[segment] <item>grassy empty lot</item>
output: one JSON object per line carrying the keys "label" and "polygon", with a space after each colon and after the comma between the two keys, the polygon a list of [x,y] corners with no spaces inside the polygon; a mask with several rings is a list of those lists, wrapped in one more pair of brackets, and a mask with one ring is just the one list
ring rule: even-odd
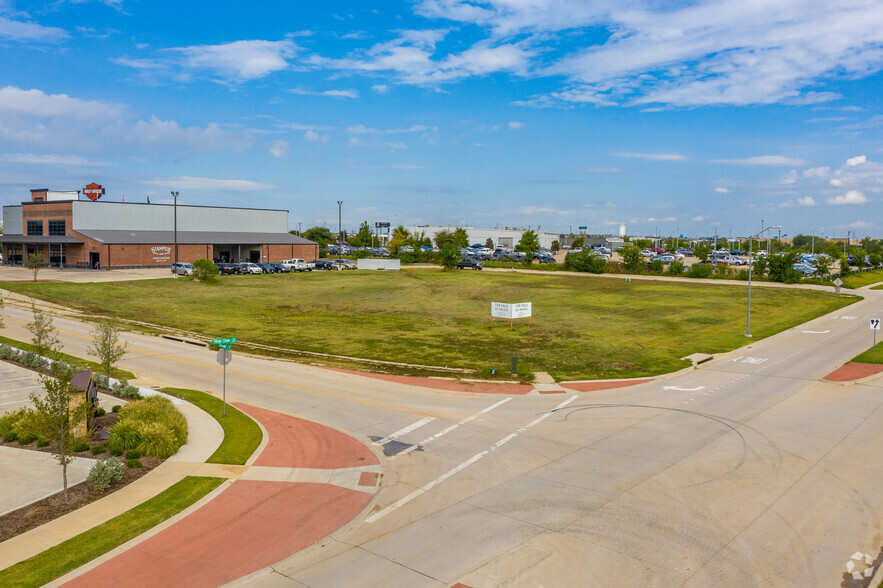
{"label": "grassy empty lot", "polygon": [[[396,272],[320,272],[258,276],[225,276],[213,285],[173,279],[93,284],[23,283],[5,285],[9,289],[94,312],[177,327],[208,336],[237,336],[241,342],[257,342],[286,348],[419,364],[467,368],[484,377],[492,367],[508,376],[510,356],[518,356],[521,369],[550,372],[557,379],[633,377],[672,371],[687,364],[678,358],[696,352],[718,353],[745,345],[746,288],[729,285],[612,279],[575,275],[534,275],[421,269]],[[855,298],[841,294],[839,304],[832,293],[790,289],[754,287],[752,294],[752,332],[757,340],[853,302]],[[533,302],[533,326],[526,320],[516,321],[514,332],[504,322],[491,329],[490,302]]]}

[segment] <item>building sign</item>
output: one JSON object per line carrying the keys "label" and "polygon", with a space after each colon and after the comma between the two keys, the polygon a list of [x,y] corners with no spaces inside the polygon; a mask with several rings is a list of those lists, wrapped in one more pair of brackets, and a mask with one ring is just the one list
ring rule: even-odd
{"label": "building sign", "polygon": [[375,222],[375,228],[387,228],[387,230],[390,226],[390,223],[388,222]]}
{"label": "building sign", "polygon": [[100,185],[95,183],[89,183],[83,191],[84,195],[86,195],[89,199],[93,201],[97,201],[105,192],[104,188]]}
{"label": "building sign", "polygon": [[168,246],[155,246],[150,248],[152,257],[154,262],[169,262],[171,259],[171,252],[172,248]]}
{"label": "building sign", "polygon": [[510,319],[510,330],[512,327],[512,319],[530,318],[532,323],[532,303],[528,302],[511,304],[495,302],[492,302],[491,313],[492,311],[492,327],[494,318]]}

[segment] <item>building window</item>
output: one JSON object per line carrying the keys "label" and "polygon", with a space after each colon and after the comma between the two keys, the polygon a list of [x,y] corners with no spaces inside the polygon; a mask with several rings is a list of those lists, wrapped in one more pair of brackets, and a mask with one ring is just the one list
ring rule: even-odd
{"label": "building window", "polygon": [[48,220],[48,235],[53,236],[63,236],[67,233],[65,232],[66,226],[66,220]]}
{"label": "building window", "polygon": [[33,221],[29,220],[27,223],[27,235],[32,236],[39,236],[43,235],[43,221]]}

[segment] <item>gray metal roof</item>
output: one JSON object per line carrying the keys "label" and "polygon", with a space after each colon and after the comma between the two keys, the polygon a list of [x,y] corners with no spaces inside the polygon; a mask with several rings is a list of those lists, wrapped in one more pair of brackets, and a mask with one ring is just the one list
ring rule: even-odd
{"label": "gray metal roof", "polygon": [[72,236],[54,236],[32,235],[11,235],[5,234],[0,236],[0,243],[19,244],[82,244],[82,241]]}
{"label": "gray metal roof", "polygon": [[[299,245],[316,243],[288,233],[234,232],[190,231],[177,231],[177,244],[202,244],[225,245],[248,244],[290,244]],[[78,230],[76,232],[101,243],[118,244],[166,244],[175,242],[175,233],[171,231],[139,231],[117,230],[90,230]]]}

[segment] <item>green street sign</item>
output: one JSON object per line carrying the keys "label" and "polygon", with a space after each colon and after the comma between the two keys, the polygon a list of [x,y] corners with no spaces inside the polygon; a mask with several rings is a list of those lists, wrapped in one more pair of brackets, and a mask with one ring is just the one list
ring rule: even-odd
{"label": "green street sign", "polygon": [[234,344],[238,342],[238,338],[232,337],[234,338],[216,338],[212,340],[212,344],[215,345],[230,344]]}
{"label": "green street sign", "polygon": [[219,343],[218,346],[221,349],[230,350],[232,345],[224,343]]}

